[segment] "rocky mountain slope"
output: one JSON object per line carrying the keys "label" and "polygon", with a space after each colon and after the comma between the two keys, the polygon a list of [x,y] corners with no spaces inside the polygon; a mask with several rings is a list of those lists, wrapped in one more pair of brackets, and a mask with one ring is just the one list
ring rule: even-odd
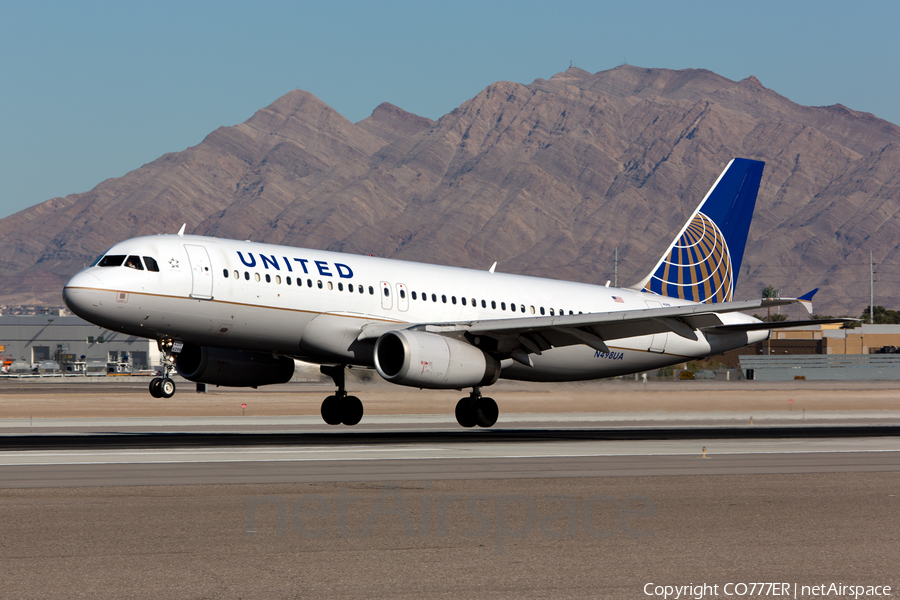
{"label": "rocky mountain slope", "polygon": [[871,248],[880,267],[876,302],[890,307],[900,288],[891,276],[900,261],[900,127],[842,106],[803,107],[764,87],[753,77],[735,83],[706,70],[676,71],[625,66],[593,74],[575,68],[528,85],[499,81],[435,122],[384,103],[362,122],[353,124],[307,92],[292,91],[238,126],[217,128],[199,145],[166,155],[118,179],[107,180],[87,193],[52,199],[0,221],[0,303],[57,303],[64,280],[115,242],[132,236],[175,231],[186,221],[188,232],[480,268],[498,260],[499,270],[600,283],[612,278],[614,248],[619,247],[619,284],[633,283],[648,271],[727,162],[735,155],[767,161],[736,297],[755,298],[764,284],[774,285],[791,295],[822,287],[816,299],[820,312],[858,315],[868,300],[868,256]]}

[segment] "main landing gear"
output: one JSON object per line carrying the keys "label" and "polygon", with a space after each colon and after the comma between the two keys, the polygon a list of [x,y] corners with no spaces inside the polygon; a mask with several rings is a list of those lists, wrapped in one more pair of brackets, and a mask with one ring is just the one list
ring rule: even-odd
{"label": "main landing gear", "polygon": [[321,366],[320,371],[324,374],[330,376],[338,388],[335,394],[327,397],[321,405],[321,414],[325,422],[330,425],[337,425],[342,423],[349,426],[359,424],[364,412],[363,405],[359,398],[348,395],[345,389],[345,368],[343,364],[334,366]]}
{"label": "main landing gear", "polygon": [[461,426],[469,428],[476,426],[487,428],[493,426],[497,421],[499,414],[499,410],[495,401],[491,398],[482,396],[479,387],[474,387],[472,393],[466,398],[462,398],[457,404],[455,411],[455,415],[458,422]]}
{"label": "main landing gear", "polygon": [[175,368],[174,365],[173,346],[175,342],[167,339],[165,340],[158,340],[158,346],[163,355],[163,359],[164,377],[156,377],[152,379],[149,385],[149,393],[155,398],[171,398],[174,394],[176,390],[175,382],[171,379],[170,375]]}

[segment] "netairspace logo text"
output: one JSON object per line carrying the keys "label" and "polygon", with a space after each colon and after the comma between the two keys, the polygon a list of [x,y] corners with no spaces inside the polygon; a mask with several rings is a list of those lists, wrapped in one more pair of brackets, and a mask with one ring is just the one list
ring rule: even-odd
{"label": "netairspace logo text", "polygon": [[861,598],[869,598],[891,596],[892,586],[882,585],[849,585],[841,583],[826,583],[815,585],[807,585],[785,582],[743,582],[720,584],[659,585],[651,582],[644,585],[643,591],[646,596],[660,597],[664,600],[676,600],[685,599],[702,600],[706,598],[734,597],[749,598],[784,597],[797,599],[810,597]]}

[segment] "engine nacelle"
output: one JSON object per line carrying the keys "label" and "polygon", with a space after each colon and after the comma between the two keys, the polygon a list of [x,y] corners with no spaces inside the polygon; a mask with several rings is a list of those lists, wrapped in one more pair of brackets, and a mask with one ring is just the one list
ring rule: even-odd
{"label": "engine nacelle", "polygon": [[254,387],[288,382],[294,374],[295,364],[293,359],[260,352],[248,352],[235,350],[205,347],[194,345],[185,345],[181,352],[175,355],[175,364],[177,372],[184,378],[194,382],[235,387]]}
{"label": "engine nacelle", "polygon": [[497,381],[500,373],[500,366],[497,360],[464,341],[431,333],[412,330],[396,330],[381,335],[375,345],[375,365],[378,372],[384,379],[393,383],[415,387],[435,389],[456,389],[468,387],[490,385]]}

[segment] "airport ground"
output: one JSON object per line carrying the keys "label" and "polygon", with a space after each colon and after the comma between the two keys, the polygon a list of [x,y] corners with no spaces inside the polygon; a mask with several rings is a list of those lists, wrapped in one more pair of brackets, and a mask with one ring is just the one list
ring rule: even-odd
{"label": "airport ground", "polygon": [[[502,410],[496,430],[472,430],[460,437],[451,412],[461,393],[408,390],[373,381],[353,389],[365,401],[367,418],[355,429],[317,423],[318,404],[331,387],[316,383],[238,391],[212,388],[202,395],[185,383],[171,400],[151,400],[143,382],[56,384],[0,381],[0,441],[23,435],[120,435],[131,430],[171,435],[173,431],[235,432],[251,436],[274,431],[299,431],[301,441],[287,446],[186,447],[1,451],[0,494],[4,517],[0,539],[0,597],[187,598],[648,598],[658,586],[719,585],[702,597],[770,597],[775,594],[727,593],[725,584],[772,582],[798,584],[797,597],[827,597],[803,591],[802,586],[827,584],[900,587],[900,440],[895,436],[717,439],[716,427],[891,425],[900,424],[899,391],[894,383],[631,382],[615,381],[553,386],[505,383],[490,390]],[[607,440],[603,431],[700,426],[703,435],[681,439]],[[302,443],[302,433],[334,435],[334,442]],[[386,436],[372,442],[355,431]]]}

